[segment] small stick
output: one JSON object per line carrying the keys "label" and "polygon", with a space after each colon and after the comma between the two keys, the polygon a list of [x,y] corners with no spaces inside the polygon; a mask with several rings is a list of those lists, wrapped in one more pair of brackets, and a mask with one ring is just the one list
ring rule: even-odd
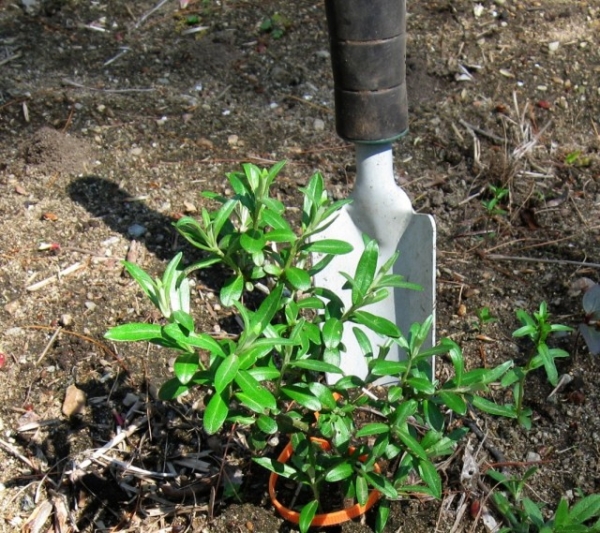
{"label": "small stick", "polygon": [[156,6],[146,13],[138,20],[134,26],[136,28],[137,28],[142,24],[144,23],[146,19],[161,8],[168,0],[161,0]]}
{"label": "small stick", "polygon": [[92,91],[98,91],[108,93],[116,93],[147,92],[151,92],[155,91],[155,88],[142,88],[120,89],[100,89],[93,87],[86,86],[82,84],[73,81],[66,78],[63,78],[61,81],[63,84],[71,86],[76,88],[89,90]]}
{"label": "small stick", "polygon": [[39,470],[29,459],[24,456],[14,447],[10,444],[0,439],[0,447],[20,460],[24,463],[31,468],[31,470],[35,472],[39,472]]}
{"label": "small stick", "polygon": [[38,366],[46,355],[49,350],[58,336],[63,327],[59,326],[58,326],[41,354],[38,358],[35,363],[35,366]]}
{"label": "small stick", "polygon": [[87,266],[82,263],[78,262],[61,271],[59,271],[57,275],[45,279],[26,288],[26,290],[30,292],[34,292],[58,280],[62,277],[69,275]]}
{"label": "small stick", "polygon": [[0,61],[0,66],[2,66],[7,63],[13,60],[17,59],[22,56],[21,52],[16,53]]}
{"label": "small stick", "polygon": [[90,466],[94,460],[96,460],[100,457],[107,451],[113,448],[144,426],[148,420],[145,416],[136,424],[132,424],[124,431],[120,433],[100,448],[93,452],[89,458],[81,462],[72,472],[76,470],[84,470]]}
{"label": "small stick", "polygon": [[509,256],[498,254],[484,254],[484,258],[496,260],[507,261],[533,262],[555,264],[569,264],[583,267],[600,268],[600,263],[589,263],[582,261],[567,260],[543,258],[535,258],[520,256]]}
{"label": "small stick", "polygon": [[467,129],[473,132],[488,138],[501,144],[505,144],[506,140],[494,134],[481,129],[469,123],[462,119],[459,119],[459,123]]}
{"label": "small stick", "polygon": [[139,477],[145,478],[148,477],[163,479],[175,478],[180,475],[177,473],[170,473],[154,472],[134,466],[127,462],[101,455],[93,458],[93,460],[101,464],[105,464],[115,466],[122,468],[124,473],[129,473]]}

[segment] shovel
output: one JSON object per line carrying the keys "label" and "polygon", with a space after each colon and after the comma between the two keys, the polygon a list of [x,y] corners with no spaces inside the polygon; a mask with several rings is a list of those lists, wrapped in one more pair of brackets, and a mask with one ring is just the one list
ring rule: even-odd
{"label": "shovel", "polygon": [[[340,272],[354,274],[364,248],[363,234],[377,241],[379,248],[379,267],[397,251],[400,257],[393,267],[393,273],[402,275],[406,281],[420,285],[423,290],[391,289],[389,297],[365,309],[371,313],[384,317],[396,324],[404,335],[408,335],[412,322],[422,322],[435,312],[435,225],[432,216],[415,213],[407,194],[396,185],[393,168],[392,142],[406,135],[408,128],[408,107],[405,78],[406,26],[406,0],[325,0],[330,42],[335,91],[336,129],[341,138],[356,143],[356,175],[351,203],[345,206],[331,225],[319,234],[319,238],[343,240],[353,245],[354,251],[334,259],[315,279],[316,285],[335,291],[347,307],[351,304],[350,291],[341,290],[346,281]],[[351,328],[345,328],[342,341],[346,349],[342,354],[341,367],[345,374],[365,378],[368,372],[367,364]],[[398,361],[407,357],[395,343],[386,358]],[[385,340],[374,332],[364,329],[373,347],[381,346]],[[422,348],[431,348],[434,342],[434,324]],[[331,384],[341,376],[331,374],[326,377]]]}

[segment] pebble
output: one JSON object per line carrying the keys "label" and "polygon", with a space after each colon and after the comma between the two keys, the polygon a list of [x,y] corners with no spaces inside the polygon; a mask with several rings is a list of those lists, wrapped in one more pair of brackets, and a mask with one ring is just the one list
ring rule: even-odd
{"label": "pebble", "polygon": [[324,131],[325,127],[325,123],[322,119],[318,118],[317,117],[314,121],[313,126],[315,131]]}
{"label": "pebble", "polygon": [[535,462],[541,461],[541,457],[538,453],[530,451],[530,452],[527,453],[526,458],[526,462],[532,463]]}
{"label": "pebble", "polygon": [[85,303],[85,307],[90,311],[94,311],[97,307],[97,306],[98,305],[91,301],[86,301]]}
{"label": "pebble", "polygon": [[134,224],[130,226],[129,225],[128,231],[127,229],[129,236],[130,236],[134,238],[138,238],[145,234],[147,230],[145,227],[139,224]]}
{"label": "pebble", "polygon": [[548,44],[548,48],[550,52],[554,52],[557,51],[560,45],[560,42],[558,41],[553,41]]}
{"label": "pebble", "polygon": [[136,156],[138,156],[142,154],[143,150],[141,147],[135,147],[130,150],[131,155]]}
{"label": "pebble", "polygon": [[69,314],[62,314],[59,320],[59,324],[64,327],[68,327],[72,325],[73,325],[73,317]]}

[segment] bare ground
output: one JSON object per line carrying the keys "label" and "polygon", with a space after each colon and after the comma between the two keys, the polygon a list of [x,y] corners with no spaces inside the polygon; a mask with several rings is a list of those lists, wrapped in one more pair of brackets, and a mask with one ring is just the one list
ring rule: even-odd
{"label": "bare ground", "polygon": [[[170,405],[156,401],[156,389],[169,374],[169,355],[151,347],[106,345],[101,338],[109,326],[125,321],[158,319],[131,279],[124,276],[119,262],[127,256],[156,275],[179,249],[191,262],[198,254],[176,238],[170,222],[203,207],[200,190],[225,190],[225,174],[247,160],[266,166],[283,158],[289,162],[276,188],[286,205],[299,205],[299,189],[316,170],[323,172],[332,195],[343,198],[351,190],[354,172],[352,148],[336,137],[333,121],[332,87],[323,3],[245,0],[193,1],[184,10],[173,0],[153,11],[153,2],[47,0],[27,14],[16,3],[0,2],[0,261],[0,365],[0,455],[3,465],[0,499],[0,527],[5,531],[38,531],[64,524],[67,531],[290,531],[291,526],[275,516],[266,493],[266,477],[249,464],[240,434],[212,440],[203,433],[200,394]],[[524,357],[526,347],[512,339],[517,307],[533,311],[545,299],[556,321],[575,327],[582,321],[581,292],[573,285],[584,276],[598,282],[600,102],[599,1],[455,1],[409,2],[408,84],[411,109],[411,136],[396,146],[397,176],[420,211],[434,214],[438,227],[437,333],[460,342],[471,368]],[[600,397],[598,364],[575,333],[556,340],[573,355],[559,369],[575,378],[552,402],[546,399],[552,389],[541,374],[533,376],[525,399],[535,412],[535,427],[528,433],[508,421],[476,418],[486,440],[522,473],[527,460],[542,461],[527,490],[551,511],[562,495],[597,492],[599,476]],[[446,470],[447,488],[443,502],[400,501],[394,505],[388,531],[484,531],[479,519],[458,514],[460,497],[485,502],[485,496],[458,484],[461,449]],[[236,324],[216,300],[221,273],[211,272],[196,283],[194,301],[197,324],[216,335],[236,333]],[[510,190],[499,215],[488,212],[481,202],[490,200],[490,184]],[[223,479],[240,479],[243,505],[223,496],[219,487]],[[121,442],[75,473],[92,452],[124,432]],[[477,311],[486,306],[499,321],[479,326]],[[368,524],[349,523],[341,531],[370,531]],[[477,459],[491,463],[495,459],[482,449]],[[275,28],[260,30],[266,18]]]}

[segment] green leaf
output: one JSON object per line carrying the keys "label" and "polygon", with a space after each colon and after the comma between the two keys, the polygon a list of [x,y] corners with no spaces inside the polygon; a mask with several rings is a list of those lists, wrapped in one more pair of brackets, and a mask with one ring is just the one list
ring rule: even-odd
{"label": "green leaf", "polygon": [[216,393],[211,398],[204,412],[203,421],[203,427],[208,435],[212,435],[216,433],[220,430],[228,415],[229,409],[227,398],[224,393]]}
{"label": "green leaf", "polygon": [[517,418],[517,414],[513,405],[499,405],[486,399],[479,396],[473,396],[472,401],[473,405],[477,408],[487,413],[498,416],[503,416],[509,418]]}
{"label": "green leaf", "polygon": [[398,436],[408,449],[409,452],[425,462],[427,459],[427,455],[425,451],[420,444],[410,433],[406,425],[401,426],[397,431]]}
{"label": "green leaf", "polygon": [[600,516],[600,494],[592,494],[582,499],[573,506],[569,513],[568,524],[582,524],[588,520]]}
{"label": "green leaf", "polygon": [[137,323],[128,323],[110,328],[104,336],[106,339],[119,342],[126,341],[130,342],[141,341],[150,341],[158,338],[162,338],[162,331],[161,326],[157,324]]}
{"label": "green leaf", "polygon": [[159,398],[164,401],[173,400],[189,390],[190,386],[182,384],[177,378],[172,378],[164,383],[160,388],[159,393]]}
{"label": "green leaf", "polygon": [[290,229],[274,229],[274,230],[267,232],[265,236],[268,242],[280,242],[293,243],[297,238],[294,232]]}
{"label": "green leaf", "polygon": [[363,311],[356,311],[348,318],[352,321],[367,327],[376,333],[386,337],[400,337],[400,330],[394,323],[382,317]]}
{"label": "green leaf", "polygon": [[330,318],[323,324],[322,331],[323,342],[326,348],[333,349],[337,349],[342,339],[343,331],[343,325],[340,319],[333,317]]}
{"label": "green leaf", "polygon": [[233,198],[226,201],[224,205],[222,205],[215,215],[213,223],[213,229],[215,238],[218,238],[219,234],[225,223],[230,217],[233,211],[239,202],[238,198]]}
{"label": "green leaf", "polygon": [[362,476],[357,476],[355,483],[356,499],[360,505],[364,505],[368,499],[369,487],[366,479]]}
{"label": "green leaf", "polygon": [[376,518],[375,533],[384,533],[389,516],[390,512],[390,504],[389,500],[384,500],[377,506],[376,513]]}
{"label": "green leaf", "polygon": [[373,357],[373,348],[371,344],[370,340],[368,336],[361,328],[355,327],[351,329],[355,337],[363,355],[366,357]]}
{"label": "green leaf", "polygon": [[204,250],[211,250],[207,233],[197,221],[190,217],[183,217],[176,222],[175,227],[180,234],[193,245]]}
{"label": "green leaf", "polygon": [[456,413],[460,415],[465,415],[467,411],[467,405],[463,398],[457,394],[443,391],[439,391],[438,395],[442,402],[449,408]]}
{"label": "green leaf", "polygon": [[254,396],[247,394],[243,392],[236,392],[235,396],[239,399],[243,406],[260,415],[264,415],[267,411],[265,405],[256,400]]}
{"label": "green leaf", "polygon": [[283,284],[278,284],[270,293],[261,304],[259,308],[250,319],[248,337],[247,342],[251,339],[253,340],[262,334],[280,308],[283,289]]}
{"label": "green leaf", "polygon": [[427,395],[431,395],[435,393],[435,386],[428,379],[424,378],[412,377],[406,378],[406,384],[410,386],[418,392]]}
{"label": "green leaf", "polygon": [[554,518],[555,526],[560,527],[567,524],[569,511],[568,506],[568,502],[566,498],[562,497],[559,503],[555,512]]}
{"label": "green leaf", "polygon": [[384,423],[371,423],[364,426],[359,430],[357,431],[355,436],[358,438],[371,436],[373,435],[377,435],[389,432],[389,426]]}
{"label": "green leaf", "polygon": [[136,264],[127,261],[123,261],[124,267],[131,276],[140,286],[144,292],[156,306],[156,297],[157,287],[155,281],[140,267]]}
{"label": "green leaf", "polygon": [[186,353],[178,356],[174,364],[174,373],[182,385],[189,383],[199,368],[199,360],[197,354],[193,353]]}
{"label": "green leaf", "polygon": [[558,382],[558,373],[557,369],[555,365],[554,359],[548,347],[545,343],[538,344],[538,353],[542,358],[547,377],[549,382],[555,387]]}
{"label": "green leaf", "polygon": [[328,482],[332,483],[340,481],[346,479],[354,474],[354,469],[350,463],[340,463],[326,473],[325,478]]}
{"label": "green leaf", "polygon": [[321,402],[322,408],[330,410],[336,409],[337,405],[337,401],[329,387],[321,383],[317,382],[311,382],[308,386],[309,389],[318,399]]}
{"label": "green leaf", "polygon": [[392,484],[383,476],[379,474],[373,472],[369,472],[365,474],[365,475],[369,483],[374,487],[386,497],[392,499],[398,498],[398,493]]}
{"label": "green leaf", "polygon": [[234,379],[238,385],[246,395],[250,397],[264,409],[275,410],[277,406],[276,400],[272,393],[263,386],[247,371],[243,371],[239,370]]}
{"label": "green leaf", "polygon": [[287,279],[294,289],[301,291],[306,291],[310,288],[312,283],[310,275],[306,271],[296,267],[289,267],[284,270],[284,274]]}
{"label": "green leaf", "polygon": [[249,230],[242,234],[240,238],[240,243],[243,249],[250,253],[256,253],[262,251],[266,244],[266,238],[262,231],[258,230]]}
{"label": "green leaf", "polygon": [[313,500],[305,505],[301,510],[298,524],[301,533],[307,533],[316,514],[319,504],[318,500]]}
{"label": "green leaf", "polygon": [[239,301],[242,295],[244,287],[244,279],[242,274],[238,274],[238,275],[230,277],[226,280],[220,292],[220,299],[223,305],[227,307],[232,306],[234,302]]}
{"label": "green leaf", "polygon": [[420,460],[418,466],[419,474],[421,478],[431,490],[432,494],[434,494],[437,499],[441,498],[442,486],[441,478],[433,463],[427,460]]}
{"label": "green leaf", "polygon": [[278,430],[278,425],[275,419],[265,415],[260,415],[257,419],[256,423],[260,430],[269,435],[275,434]]}
{"label": "green leaf", "polygon": [[325,373],[342,374],[343,372],[340,368],[334,365],[322,361],[311,359],[303,359],[294,361],[288,364],[288,368],[301,368],[318,372]]}
{"label": "green leaf", "polygon": [[405,372],[408,367],[408,361],[401,361],[401,362],[378,359],[373,361],[370,365],[371,370],[371,374],[375,376],[393,376],[398,377]]}
{"label": "green leaf", "polygon": [[188,313],[178,309],[173,311],[171,318],[183,327],[188,333],[194,331],[194,322],[192,316]]}
{"label": "green leaf", "polygon": [[314,253],[318,253],[336,255],[340,255],[349,253],[353,251],[353,247],[351,244],[344,241],[331,239],[314,240],[301,248],[302,250]]}
{"label": "green leaf", "polygon": [[297,470],[290,465],[286,463],[282,463],[273,459],[264,457],[252,458],[256,463],[270,471],[275,473],[283,477],[289,478],[293,477],[297,474]]}
{"label": "green leaf", "polygon": [[289,398],[295,401],[302,406],[313,411],[321,411],[322,405],[318,398],[308,391],[308,389],[300,386],[288,385],[290,386],[284,386],[280,389],[283,394]]}
{"label": "green leaf", "polygon": [[224,359],[216,370],[214,381],[214,386],[218,394],[225,390],[234,379],[238,371],[240,364],[239,357],[235,354],[231,354]]}
{"label": "green leaf", "polygon": [[309,296],[311,297],[304,298],[300,300],[296,303],[300,309],[323,309],[325,306],[324,302],[320,298],[313,296]]}
{"label": "green leaf", "polygon": [[376,272],[379,253],[377,242],[371,239],[366,245],[364,250],[359,260],[354,277],[354,284],[352,288],[352,305],[358,305],[362,301],[373,283]]}
{"label": "green leaf", "polygon": [[212,354],[217,355],[223,357],[226,355],[221,346],[218,342],[209,335],[203,333],[197,334],[192,331],[185,341],[190,345],[207,351]]}
{"label": "green leaf", "polygon": [[541,527],[544,525],[544,521],[543,516],[538,505],[529,498],[523,498],[522,503],[523,507],[529,518],[537,527]]}

